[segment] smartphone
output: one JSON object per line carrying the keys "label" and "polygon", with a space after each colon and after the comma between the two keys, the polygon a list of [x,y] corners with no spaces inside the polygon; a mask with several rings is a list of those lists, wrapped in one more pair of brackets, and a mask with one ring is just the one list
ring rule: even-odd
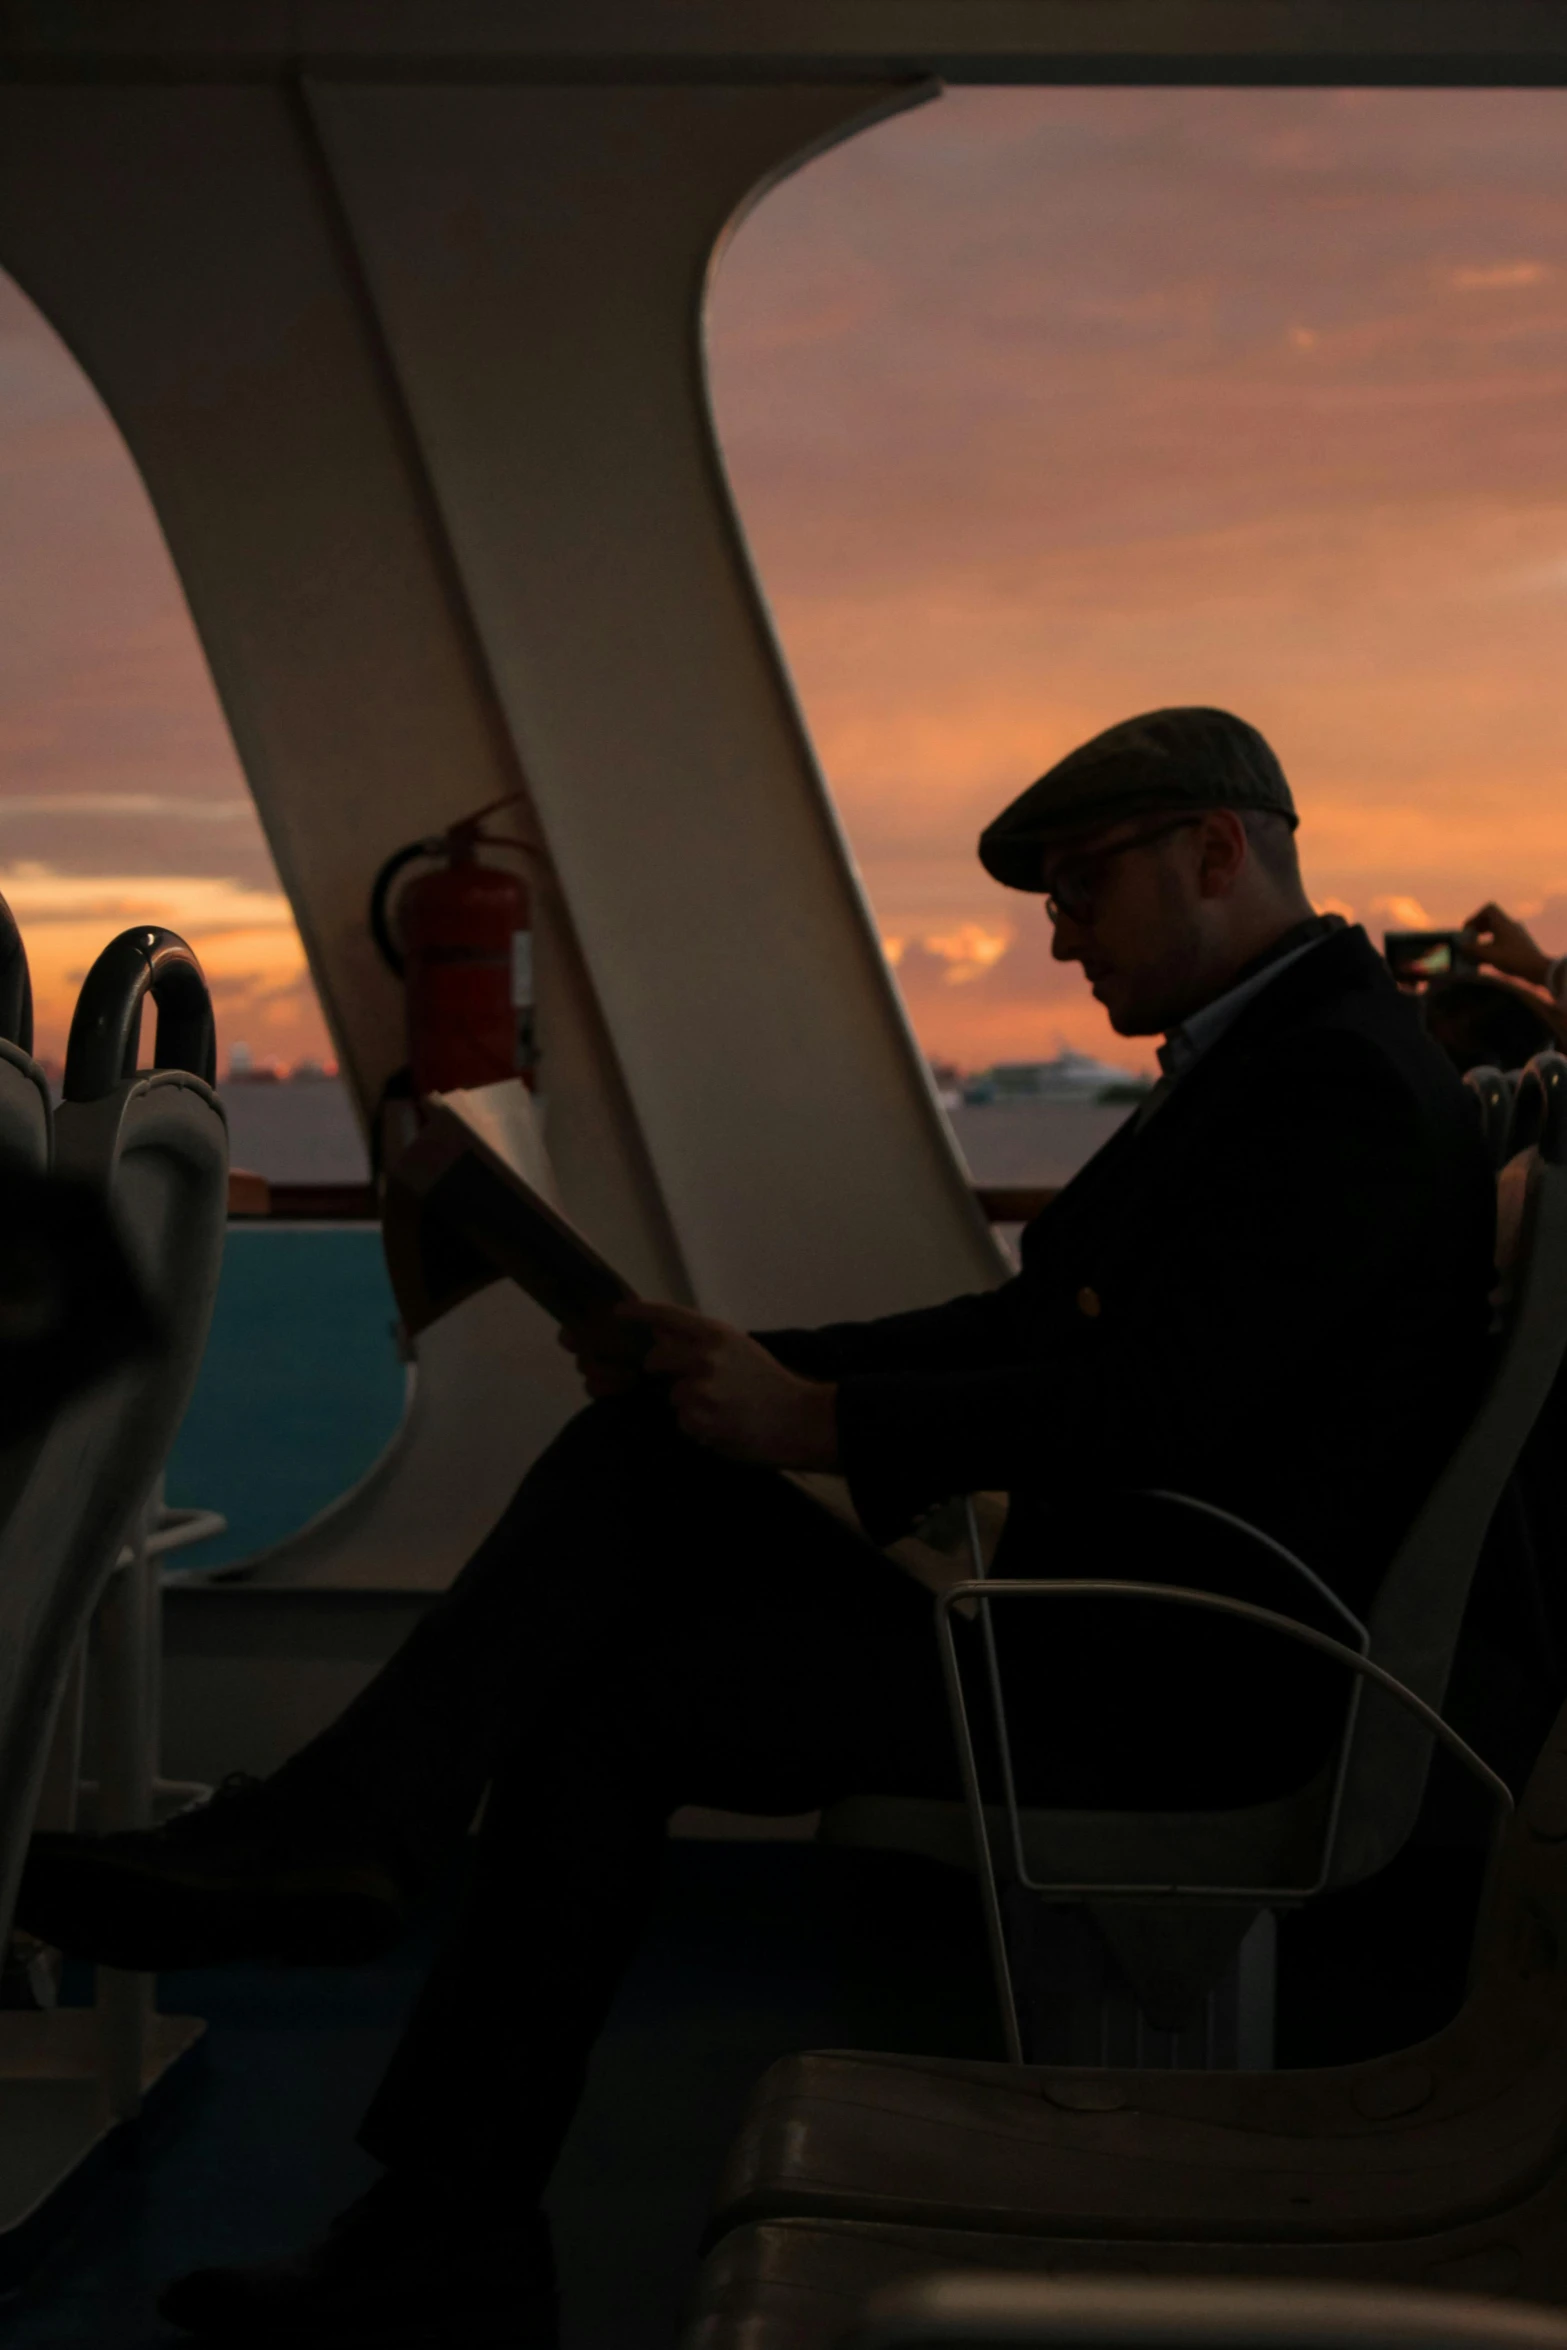
{"label": "smartphone", "polygon": [[1392,974],[1401,986],[1414,987],[1445,978],[1476,975],[1478,964],[1462,931],[1404,931],[1384,934],[1384,955]]}

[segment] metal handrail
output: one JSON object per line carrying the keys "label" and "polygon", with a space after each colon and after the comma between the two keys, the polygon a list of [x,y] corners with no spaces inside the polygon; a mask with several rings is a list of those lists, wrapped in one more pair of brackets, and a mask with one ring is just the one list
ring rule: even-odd
{"label": "metal handrail", "polygon": [[[236,1211],[249,1220],[293,1220],[306,1217],[313,1221],[356,1222],[379,1220],[380,1204],[374,1184],[332,1182],[297,1184],[272,1182],[269,1207]],[[999,1187],[973,1186],[973,1196],[989,1222],[1026,1221],[1056,1195],[1056,1187]]]}

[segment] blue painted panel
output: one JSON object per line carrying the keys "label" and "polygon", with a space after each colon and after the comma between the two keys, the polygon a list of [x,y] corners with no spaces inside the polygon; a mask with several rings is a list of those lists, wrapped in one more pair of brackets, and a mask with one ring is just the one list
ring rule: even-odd
{"label": "blue painted panel", "polygon": [[204,1568],[242,1557],[291,1533],[363,1475],[389,1441],[402,1416],[405,1376],[391,1337],[396,1310],[386,1276],[379,1232],[372,1227],[308,1228],[231,1226],[211,1336],[195,1394],[170,1459],[166,1492],[171,1503],[216,1508],[229,1518],[229,1534],[175,1556],[174,1565]]}

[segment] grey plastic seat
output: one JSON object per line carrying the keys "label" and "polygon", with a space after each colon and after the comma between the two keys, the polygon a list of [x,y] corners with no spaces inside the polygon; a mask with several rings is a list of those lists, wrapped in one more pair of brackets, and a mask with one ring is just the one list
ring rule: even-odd
{"label": "grey plastic seat", "polygon": [[[913,2228],[828,2221],[783,2220],[738,2232],[705,2263],[679,2350],[842,2350],[880,2294],[919,2292],[937,2277],[1003,2278],[1052,2286],[1124,2266],[1148,2280],[1257,2278],[1292,2296],[1329,2285],[1440,2292],[1444,2301],[1526,2290],[1535,2301],[1561,2299],[1560,2265],[1545,2258],[1523,2270],[1491,2229],[1477,2227],[1437,2244],[1400,2243],[1278,2251],[1253,2245],[1190,2247],[1155,2241],[1128,2247],[951,2233],[938,2238]],[[1499,2328],[1510,2314],[1504,2301],[1487,2299]],[[978,2345],[985,2335],[961,2337]]]}
{"label": "grey plastic seat", "polygon": [[1245,2277],[1428,2286],[1567,2302],[1567,1708],[1562,1710],[1503,1838],[1477,1933],[1470,1988],[1459,2016],[1420,2046],[1345,2067],[1247,2074],[1026,2067],[842,2053],[788,2059],[765,2077],[734,2150],[697,2291],[685,2350],[823,2350],[842,2339],[869,2295],[889,2285],[977,2268],[1057,2280],[1084,2271],[1131,2276]]}
{"label": "grey plastic seat", "polygon": [[[41,1176],[48,1173],[52,1155],[52,1117],[49,1090],[43,1072],[32,1056],[32,995],[25,949],[9,906],[0,897],[0,1175]],[[8,1442],[0,1435],[0,1523],[14,1503],[30,1469],[34,1448],[29,1442]]]}
{"label": "grey plastic seat", "polygon": [[847,2339],[846,2350],[921,2350],[962,2343],[966,2350],[1008,2350],[1015,2344],[1054,2350],[1561,2350],[1567,2339],[1567,2320],[1555,2311],[1534,2307],[1507,2309],[1478,2297],[1345,2286],[1278,2286],[1225,2279],[1154,2284],[1136,2279],[1078,2278],[1045,2279],[959,2272],[894,2287],[873,2296]]}
{"label": "grey plastic seat", "polygon": [[1268,2073],[1017,2066],[842,2051],[789,2057],[770,2069],[753,2096],[727,2166],[710,2235],[790,2217],[1074,2239],[1295,2242],[1392,2236],[1427,2239],[1485,2209],[1514,2209],[1558,2162],[1567,2102],[1567,1707],[1562,1710],[1503,1838],[1478,1922],[1468,1995],[1457,2017],[1420,2047],[1350,2066]]}
{"label": "grey plastic seat", "polygon": [[0,897],[0,1173],[44,1174],[48,1171],[51,1155],[51,1107],[47,1081],[31,1053],[33,1022],[30,978],[24,946],[8,904]]}
{"label": "grey plastic seat", "polygon": [[1499,1170],[1507,1157],[1512,1135],[1512,1108],[1521,1072],[1506,1073],[1489,1065],[1466,1071],[1463,1082],[1475,1104],[1477,1120],[1494,1166]]}
{"label": "grey plastic seat", "polygon": [[726,2273],[706,2272],[680,2350],[915,2350],[962,2344],[964,2350],[1012,2350],[1012,2345],[1056,2345],[1073,2350],[1417,2350],[1553,2350],[1567,2322],[1556,2309],[1487,2299],[1478,2276],[1472,2289],[1434,2291],[1397,2282],[1237,2280],[1216,2260],[1198,2277],[1170,2276],[1158,2257],[1148,2264],[1154,2275],[1132,2279],[1085,2275],[1060,2254],[1047,2270],[1015,2239],[945,2239],[941,2264],[921,2258],[914,2231],[783,2222],[734,2243]]}
{"label": "grey plastic seat", "polygon": [[[1181,2035],[1264,1914],[1377,1874],[1406,1843],[1422,1804],[1434,1744],[1429,1726],[1374,1684],[1352,1702],[1340,1754],[1303,1791],[1272,1802],[1205,1814],[989,1808],[983,1839],[962,1804],[852,1797],[823,1815],[823,1839],[911,1851],[982,1869],[1008,2047],[1021,2058],[1022,2042],[994,1882],[998,1858],[1048,1899],[1087,1910],[1150,2026]],[[1337,1602],[1345,1665],[1388,1675],[1426,1707],[1440,1711],[1480,1550],[1498,1500],[1567,1351],[1567,1058],[1547,1053],[1522,1073],[1511,1108],[1506,1162],[1500,1172],[1497,1357],[1478,1413],[1391,1563],[1365,1627]],[[968,1584],[944,1595],[942,1615],[964,1599],[1037,1606],[1069,1594],[1139,1609],[1177,1604],[1160,1586],[1054,1582]],[[1273,1618],[1275,1633],[1321,1646],[1320,1636]],[[1234,1615],[1238,1604],[1192,1594],[1187,1601]],[[1288,1561],[1321,1599],[1325,1588],[1305,1564]],[[1274,1558],[1289,1557],[1252,1529]],[[1175,2060],[1195,2060],[1176,2040]]]}
{"label": "grey plastic seat", "polygon": [[[107,948],[85,980],[71,1031],[63,1095],[54,1126],[56,1170],[104,1198],[164,1330],[159,1353],[126,1365],[74,1397],[32,1443],[11,1506],[0,1521],[0,1936],[8,1927],[60,1707],[93,1612],[158,1479],[201,1360],[216,1289],[226,1216],[227,1125],[215,1092],[212,1010],[195,956],[173,933],[151,928],[124,933]],[[145,2066],[156,2069],[200,2028],[172,2019],[143,2020],[148,2001],[137,1993],[114,2031],[85,2011],[4,2018],[0,2039],[0,2235],[138,2100]],[[143,1776],[151,1725],[136,1723],[134,1695],[104,1731],[122,1750],[121,1778]],[[148,994],[158,1005],[155,1068],[136,1071],[142,1008]],[[146,1616],[146,1594],[127,1592],[128,1617]],[[103,1678],[135,1693],[136,1670]],[[134,1621],[114,1636],[136,1642]]]}

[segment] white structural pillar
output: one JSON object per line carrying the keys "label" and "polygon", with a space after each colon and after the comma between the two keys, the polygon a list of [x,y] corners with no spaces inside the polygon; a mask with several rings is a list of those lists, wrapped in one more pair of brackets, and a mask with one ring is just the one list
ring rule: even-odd
{"label": "white structural pillar", "polygon": [[719,1310],[753,1320],[880,1312],[994,1278],[995,1262],[918,1063],[751,577],[712,436],[702,354],[702,300],[724,229],[778,171],[890,102],[842,89],[644,87],[372,89],[323,82],[309,93],[456,567],[696,1294]]}

